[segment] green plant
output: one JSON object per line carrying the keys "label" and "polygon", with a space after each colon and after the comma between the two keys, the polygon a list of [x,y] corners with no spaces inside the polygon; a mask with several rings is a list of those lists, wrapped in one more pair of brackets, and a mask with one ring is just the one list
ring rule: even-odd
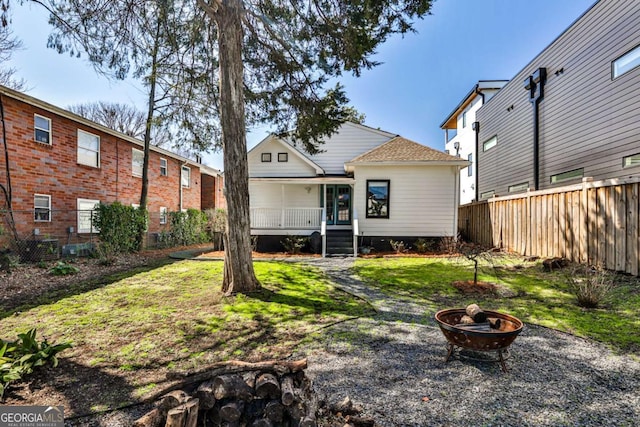
{"label": "green plant", "polygon": [[141,231],[146,230],[148,221],[146,210],[142,210],[131,206],[125,206],[118,202],[107,205],[102,203],[98,205],[92,217],[92,224],[100,233],[100,239],[104,247],[98,249],[98,253],[99,257],[103,254],[108,257],[114,256],[118,253],[129,253],[138,251],[141,246]]}
{"label": "green plant", "polygon": [[414,242],[414,246],[417,252],[421,254],[423,254],[429,251],[433,246],[433,242],[427,241],[427,240],[423,238],[419,238]]}
{"label": "green plant", "polygon": [[39,343],[36,339],[36,329],[32,329],[25,333],[18,334],[18,340],[12,342],[8,341],[0,340],[0,399],[3,396],[5,391],[11,382],[20,380],[33,372],[34,368],[42,366],[47,362],[51,363],[54,368],[58,365],[58,360],[56,355],[61,351],[71,347],[71,343],[65,343],[54,345],[49,344],[46,339]]}
{"label": "green plant", "polygon": [[596,308],[603,304],[609,297],[615,285],[614,274],[600,267],[594,268],[586,268],[581,266],[573,269],[568,277],[569,289],[577,299],[578,306],[586,308]]}
{"label": "green plant", "polygon": [[210,239],[214,244],[215,249],[221,249],[223,246],[223,239],[226,228],[227,215],[226,210],[218,208],[216,209],[210,209],[204,210],[207,218],[207,227]]}
{"label": "green plant", "polygon": [[208,223],[208,217],[206,213],[195,209],[187,209],[187,212],[169,212],[170,222],[168,241],[170,245],[189,245],[203,243],[210,241],[210,237],[207,231]]}
{"label": "green plant", "polygon": [[69,275],[78,273],[80,270],[76,267],[63,261],[59,261],[50,269],[50,273],[57,276]]}
{"label": "green plant", "polygon": [[281,241],[286,253],[291,254],[299,254],[308,241],[308,237],[300,236],[292,236],[290,235],[286,237]]}
{"label": "green plant", "polygon": [[393,250],[398,254],[400,254],[405,253],[409,251],[410,247],[406,245],[403,241],[398,241],[390,240],[389,242]]}

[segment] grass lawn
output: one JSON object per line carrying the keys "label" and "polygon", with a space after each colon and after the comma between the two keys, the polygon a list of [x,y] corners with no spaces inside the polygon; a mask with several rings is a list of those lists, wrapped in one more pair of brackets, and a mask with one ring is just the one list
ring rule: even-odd
{"label": "grass lawn", "polygon": [[[37,328],[39,337],[46,337],[54,343],[70,341],[74,347],[60,354],[67,364],[56,369],[54,374],[69,375],[68,382],[77,381],[77,376],[96,377],[103,375],[110,377],[102,387],[109,388],[109,382],[119,385],[120,393],[102,390],[92,397],[94,401],[89,409],[75,402],[65,405],[77,414],[121,405],[155,389],[168,372],[206,369],[207,364],[229,359],[260,360],[285,357],[291,354],[303,339],[324,326],[354,316],[360,316],[373,312],[367,304],[337,289],[316,269],[298,264],[269,262],[255,262],[256,273],[263,286],[263,290],[249,296],[242,295],[227,297],[220,293],[223,262],[182,261],[153,268],[139,269],[114,277],[108,284],[84,291],[70,290],[69,295],[57,295],[35,307],[1,318],[0,323],[3,338],[8,339],[33,327]],[[81,395],[66,398],[83,399]],[[92,393],[89,386],[83,393]]]}
{"label": "grass lawn", "polygon": [[389,294],[398,295],[424,304],[426,311],[432,312],[446,308],[463,307],[474,302],[486,309],[503,311],[516,316],[525,322],[542,325],[600,341],[609,345],[614,349],[625,352],[640,353],[640,279],[621,275],[610,298],[602,308],[584,309],[576,305],[576,299],[570,291],[567,278],[568,270],[544,273],[540,262],[523,262],[521,258],[500,255],[495,257],[491,265],[484,263],[479,280],[497,283],[504,289],[503,296],[462,294],[450,284],[454,280],[473,280],[473,267],[469,261],[457,258],[394,258],[358,259],[355,269],[361,279]]}

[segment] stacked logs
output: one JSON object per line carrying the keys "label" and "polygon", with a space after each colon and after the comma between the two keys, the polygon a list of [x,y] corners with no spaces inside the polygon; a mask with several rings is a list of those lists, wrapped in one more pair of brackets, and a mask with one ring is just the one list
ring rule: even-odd
{"label": "stacked logs", "polygon": [[465,310],[466,314],[462,316],[459,322],[455,326],[463,329],[477,331],[489,331],[492,329],[500,329],[501,325],[501,320],[498,318],[492,318],[488,317],[486,312],[485,312],[476,304],[469,304]]}
{"label": "stacked logs", "polygon": [[230,362],[225,366],[183,381],[179,384],[183,389],[170,391],[162,395],[155,403],[155,408],[134,423],[134,427],[182,427],[213,426],[238,427],[242,426],[261,427],[281,426],[300,427],[317,427],[318,401],[311,387],[311,382],[304,374],[308,362],[304,359],[299,361],[289,362],[262,362],[258,363]]}

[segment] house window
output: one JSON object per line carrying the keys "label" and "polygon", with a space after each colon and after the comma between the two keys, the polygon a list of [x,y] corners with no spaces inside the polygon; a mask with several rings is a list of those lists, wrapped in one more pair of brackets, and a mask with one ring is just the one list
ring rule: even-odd
{"label": "house window", "polygon": [[278,162],[288,162],[288,153],[278,153]]}
{"label": "house window", "polygon": [[135,209],[140,209],[140,204],[136,204],[132,203],[131,206]]}
{"label": "house window", "polygon": [[272,162],[271,153],[262,153],[261,156],[261,161],[264,162]]}
{"label": "house window", "polygon": [[578,178],[582,178],[584,174],[583,168],[578,168],[580,169],[576,169],[551,176],[550,183],[557,183],[575,179]]}
{"label": "house window", "polygon": [[495,135],[483,143],[483,151],[487,151],[497,145],[497,135]]}
{"label": "house window", "polygon": [[160,216],[159,223],[162,225],[167,224],[168,212],[167,208],[165,207],[160,207]]}
{"label": "house window", "polygon": [[616,78],[626,73],[639,66],[640,66],[640,45],[634,48],[630,51],[613,61],[612,66],[612,78]]}
{"label": "house window", "polygon": [[160,175],[163,176],[168,176],[168,167],[167,160],[164,158],[160,158]]}
{"label": "house window", "polygon": [[191,172],[190,168],[186,166],[182,166],[181,181],[181,185],[186,188],[190,188],[190,184]]}
{"label": "house window", "polygon": [[480,200],[486,200],[495,196],[495,190],[489,190],[491,191],[482,192],[480,195]]}
{"label": "house window", "polygon": [[78,130],[78,141],[77,160],[79,164],[95,167],[100,167],[100,137],[96,135],[80,130]]}
{"label": "house window", "polygon": [[528,182],[524,182],[518,184],[512,185],[508,187],[508,192],[512,193],[517,192],[524,191],[528,189],[529,188],[529,184]]}
{"label": "house window", "polygon": [[98,231],[93,225],[92,221],[93,217],[94,211],[100,202],[99,200],[83,199],[77,199],[77,233],[97,233]]}
{"label": "house window", "polygon": [[473,155],[471,152],[468,156],[468,158],[469,164],[467,168],[468,170],[468,175],[469,177],[473,176]]}
{"label": "house window", "polygon": [[37,222],[51,222],[51,195],[34,194],[34,220]]}
{"label": "house window", "polygon": [[449,149],[445,149],[445,153],[448,154],[450,154],[450,150]]}
{"label": "house window", "polygon": [[629,156],[623,158],[623,168],[631,167],[640,165],[640,153]]}
{"label": "house window", "polygon": [[35,141],[45,144],[50,145],[52,144],[51,139],[51,119],[35,114],[34,115],[34,137]]}
{"label": "house window", "polygon": [[143,174],[144,156],[144,152],[138,149],[132,148],[132,175],[134,176],[141,177]]}
{"label": "house window", "polygon": [[366,218],[389,218],[389,206],[390,184],[390,180],[367,180],[366,184],[367,192],[367,207]]}
{"label": "house window", "polygon": [[465,128],[466,128],[467,124],[467,113],[465,110],[462,115],[462,127]]}

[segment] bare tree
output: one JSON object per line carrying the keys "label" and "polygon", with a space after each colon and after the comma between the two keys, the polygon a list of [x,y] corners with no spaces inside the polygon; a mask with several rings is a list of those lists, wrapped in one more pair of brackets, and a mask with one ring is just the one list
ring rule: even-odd
{"label": "bare tree", "polygon": [[[13,36],[8,26],[0,25],[0,64],[6,64],[11,59],[13,52],[21,48],[23,43]],[[21,78],[16,78],[17,70],[12,67],[6,67],[2,66],[0,69],[0,84],[22,92],[27,89],[27,84],[25,80]]]}

